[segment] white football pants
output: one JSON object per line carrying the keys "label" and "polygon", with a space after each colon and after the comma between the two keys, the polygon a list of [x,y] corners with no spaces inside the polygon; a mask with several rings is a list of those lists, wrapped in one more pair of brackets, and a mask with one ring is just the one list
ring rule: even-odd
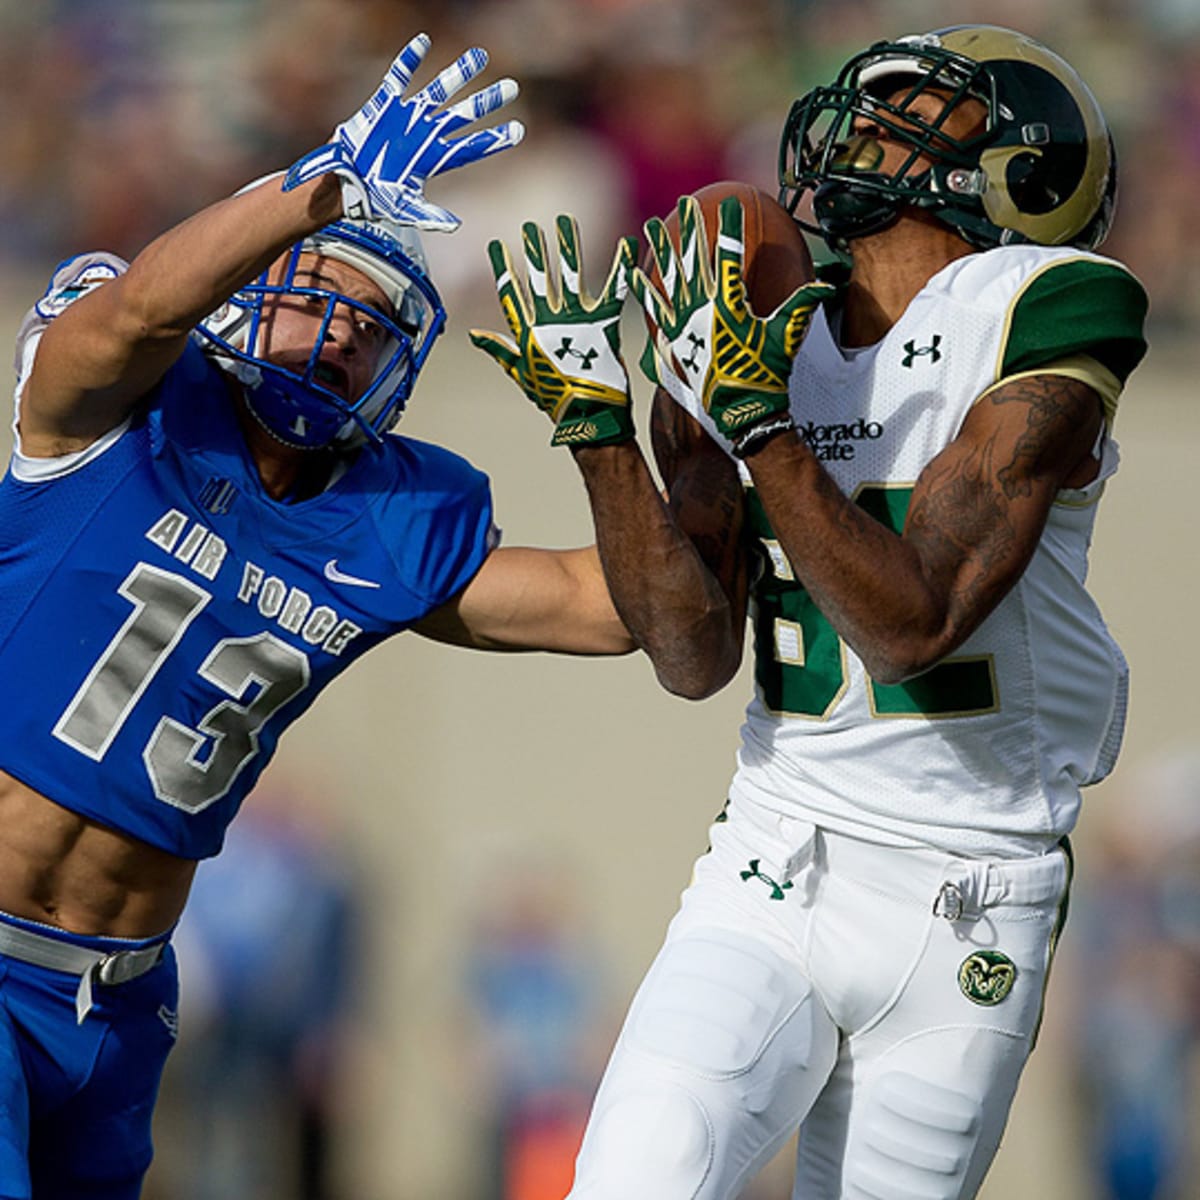
{"label": "white football pants", "polygon": [[937,852],[872,845],[739,802],[719,821],[657,956],[632,1003],[595,1101],[568,1200],[732,1200],[800,1126],[794,1200],[962,1200],[975,1196],[998,1145],[1018,1080],[1036,1032],[1070,864],[1061,849],[1034,860],[967,860]]}

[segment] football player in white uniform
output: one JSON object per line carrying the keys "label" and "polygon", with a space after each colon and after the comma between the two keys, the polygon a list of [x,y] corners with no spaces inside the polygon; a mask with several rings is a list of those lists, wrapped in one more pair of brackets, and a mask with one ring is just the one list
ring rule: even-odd
{"label": "football player in white uniform", "polygon": [[[1110,771],[1122,737],[1127,669],[1084,585],[1095,504],[1118,463],[1111,425],[1125,380],[1144,354],[1145,291],[1123,265],[1095,253],[1111,221],[1117,177],[1112,139],[1097,102],[1072,67],[1043,45],[1007,29],[970,25],[874,45],[792,106],[781,143],[781,200],[844,259],[838,288],[824,291],[797,262],[794,294],[767,318],[748,311],[741,275],[743,215],[737,200],[722,202],[714,268],[696,205],[681,201],[679,251],[658,221],[647,223],[656,272],[621,269],[653,321],[657,381],[652,433],[667,495],[663,501],[633,437],[574,449],[593,507],[603,563],[619,610],[669,690],[700,697],[726,684],[738,666],[749,611],[756,677],[729,799],[627,1020],[600,1088],[578,1163],[572,1200],[729,1200],[799,1127],[796,1200],[961,1200],[975,1195],[993,1157],[1036,1030],[1071,873],[1066,839],[1078,816],[1080,789]],[[576,441],[538,388],[541,333],[570,324],[575,358],[606,320],[613,355],[612,318],[579,299],[577,234],[569,219],[559,223],[566,296],[554,312],[505,306],[519,347],[475,335],[559,423],[560,441]],[[544,289],[544,246],[526,234],[531,285]],[[593,401],[627,417],[627,391],[615,385]],[[502,298],[515,287],[505,254],[495,256]]]}

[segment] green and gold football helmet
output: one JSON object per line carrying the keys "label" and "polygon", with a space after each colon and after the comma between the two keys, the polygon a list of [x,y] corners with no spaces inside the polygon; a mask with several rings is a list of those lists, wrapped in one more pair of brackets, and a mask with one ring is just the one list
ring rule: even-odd
{"label": "green and gold football helmet", "polygon": [[[832,85],[815,88],[792,104],[780,146],[780,199],[805,228],[822,235],[834,249],[844,250],[851,239],[885,229],[909,206],[925,210],[982,248],[1017,242],[1096,248],[1107,234],[1115,205],[1117,171],[1112,137],[1097,101],[1075,70],[1054,52],[1025,35],[995,26],[965,25],[877,44],[847,61]],[[982,130],[965,139],[952,138],[939,127],[952,106],[967,96],[982,102],[986,114]],[[894,170],[882,171],[883,149],[872,132],[911,151]],[[913,101],[931,90],[948,102],[933,120],[912,111]],[[796,212],[806,192],[812,192],[811,211]]]}

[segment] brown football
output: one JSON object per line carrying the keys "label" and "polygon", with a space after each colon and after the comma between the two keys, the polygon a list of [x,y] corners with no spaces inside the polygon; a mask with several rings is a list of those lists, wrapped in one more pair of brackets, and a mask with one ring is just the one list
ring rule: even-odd
{"label": "brown football", "polygon": [[[722,181],[708,185],[694,193],[703,213],[711,254],[715,248],[719,222],[719,205],[726,196],[735,195],[741,199],[744,212],[744,273],[751,309],[760,316],[767,316],[798,287],[814,278],[813,262],[804,235],[790,214],[771,196],[750,184],[736,181]],[[678,244],[678,207],[664,218],[674,244]],[[652,271],[651,278],[658,283],[657,271]],[[648,254],[642,266],[649,270]]]}

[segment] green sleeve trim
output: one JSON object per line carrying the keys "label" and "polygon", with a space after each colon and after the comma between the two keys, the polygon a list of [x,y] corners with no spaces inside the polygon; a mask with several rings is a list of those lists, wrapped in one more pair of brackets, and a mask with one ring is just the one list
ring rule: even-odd
{"label": "green sleeve trim", "polygon": [[1147,351],[1143,330],[1149,298],[1138,279],[1115,262],[1082,258],[1057,261],[1033,277],[1019,294],[1010,311],[999,377],[1030,371],[1067,356],[1084,353],[1096,359],[1123,384]]}

